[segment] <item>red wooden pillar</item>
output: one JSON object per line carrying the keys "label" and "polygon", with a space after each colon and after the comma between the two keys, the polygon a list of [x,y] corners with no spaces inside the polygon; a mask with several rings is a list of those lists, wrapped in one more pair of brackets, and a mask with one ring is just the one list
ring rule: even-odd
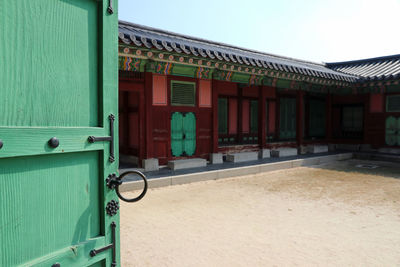
{"label": "red wooden pillar", "polygon": [[[144,87],[145,106],[144,110],[145,110],[145,144],[145,158],[152,158],[154,149],[153,148],[153,138],[152,131],[153,127],[152,122],[153,121],[152,114],[152,92],[153,78],[153,74],[150,72],[146,72],[145,75],[145,89]],[[141,142],[144,140],[142,139],[139,141]]]}
{"label": "red wooden pillar", "polygon": [[123,115],[121,119],[123,119],[122,120],[123,128],[125,132],[124,135],[124,139],[122,143],[124,144],[124,147],[121,149],[123,153],[129,154],[129,138],[130,134],[129,121],[129,92],[127,91],[122,91],[122,93],[123,99],[121,100],[122,112]]}
{"label": "red wooden pillar", "polygon": [[303,129],[304,111],[304,107],[303,109],[304,103],[304,92],[300,90],[298,90],[297,93],[297,99],[296,103],[297,103],[296,107],[297,111],[296,122],[296,132],[297,144],[298,146],[302,145],[303,141]]}
{"label": "red wooden pillar", "polygon": [[266,145],[266,134],[267,136],[266,129],[266,90],[263,86],[259,86],[259,112],[260,116],[259,117],[259,124],[258,122],[259,128],[259,143],[261,148],[264,148]]}
{"label": "red wooden pillar", "polygon": [[237,139],[237,143],[242,143],[243,141],[243,117],[243,110],[242,106],[243,102],[243,88],[238,85],[240,84],[236,83],[237,88],[238,92],[237,94],[238,108],[238,113],[237,111],[238,117],[238,128],[237,134],[238,132]]}
{"label": "red wooden pillar", "polygon": [[333,117],[332,110],[332,97],[331,93],[328,93],[326,100],[326,140],[329,142],[333,141],[332,140],[332,115]]}
{"label": "red wooden pillar", "polygon": [[218,150],[218,95],[217,82],[216,80],[212,80],[212,89],[211,87],[212,93],[212,114],[213,118],[212,135],[212,152],[217,154]]}

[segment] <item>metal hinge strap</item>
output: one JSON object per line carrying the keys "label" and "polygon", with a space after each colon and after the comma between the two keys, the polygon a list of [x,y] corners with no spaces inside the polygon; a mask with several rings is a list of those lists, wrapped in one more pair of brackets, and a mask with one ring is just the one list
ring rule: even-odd
{"label": "metal hinge strap", "polygon": [[112,261],[111,265],[112,267],[117,266],[116,259],[116,223],[114,222],[111,223],[112,235],[112,243],[102,248],[98,249],[94,249],[90,251],[90,256],[93,257],[100,253],[109,249],[112,249]]}
{"label": "metal hinge strap", "polygon": [[88,141],[91,143],[102,141],[109,141],[110,143],[110,153],[109,160],[111,163],[115,161],[114,152],[114,124],[115,116],[112,114],[110,114],[108,118],[109,118],[110,128],[110,136],[108,137],[100,137],[90,136],[88,137]]}

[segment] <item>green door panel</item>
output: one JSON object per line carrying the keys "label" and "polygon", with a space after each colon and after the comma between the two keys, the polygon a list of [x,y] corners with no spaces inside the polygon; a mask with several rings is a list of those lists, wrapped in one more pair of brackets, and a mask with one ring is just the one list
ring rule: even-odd
{"label": "green door panel", "polygon": [[98,16],[98,2],[85,0],[29,0],[7,1],[0,1],[0,10],[6,11],[0,17],[0,57],[2,62],[0,69],[0,126],[99,126],[97,110],[98,106],[98,75],[99,71],[98,56],[98,34],[100,22]]}
{"label": "green door panel", "polygon": [[320,100],[310,99],[309,104],[309,133],[310,137],[321,137],[325,136],[326,120],[326,106],[324,101]]}
{"label": "green door panel", "polygon": [[175,112],[172,114],[171,121],[171,145],[172,155],[177,157],[182,155],[184,150],[183,143],[183,115],[179,112]]}
{"label": "green door panel", "polygon": [[226,98],[218,98],[218,133],[221,134],[228,134],[228,99]]}
{"label": "green door panel", "polygon": [[186,154],[186,155],[191,156],[195,153],[196,147],[196,118],[193,112],[188,112],[190,113],[186,113],[183,119],[183,123],[184,139],[184,150]]}
{"label": "green door panel", "polygon": [[294,139],[296,136],[296,99],[294,98],[280,98],[280,135],[279,133],[280,139]]}
{"label": "green door panel", "polygon": [[[116,162],[109,162],[110,141],[88,143],[88,136],[110,136],[109,114],[117,115],[118,99],[118,62],[117,47],[118,21],[117,14],[107,14],[109,0],[2,0],[0,5],[0,138],[4,144],[0,152],[0,266],[51,266],[55,263],[65,266],[111,266],[112,250],[107,250],[91,258],[90,251],[112,244],[111,223],[116,222],[116,260],[119,267],[119,215],[109,216],[105,208],[109,201],[118,199],[115,192],[106,187],[105,180],[109,174],[117,172],[118,160],[118,120],[114,120],[114,150]],[[59,138],[59,146],[53,149],[47,142],[53,137]],[[113,8],[118,10],[117,0],[112,0]]]}
{"label": "green door panel", "polygon": [[185,115],[179,112],[174,112],[171,117],[171,146],[172,156],[177,157],[185,155],[191,156],[195,153],[196,147],[196,118],[193,112],[186,113]]}
{"label": "green door panel", "polygon": [[[3,216],[0,217],[0,236],[2,236],[1,251],[11,260],[5,262],[10,266],[17,265],[38,257],[49,254],[56,250],[75,245],[100,235],[101,225],[101,219],[100,208],[101,204],[99,180],[99,154],[96,150],[92,152],[77,153],[11,158],[1,160],[0,177],[8,177],[0,180],[0,187],[2,191],[2,199],[0,207]],[[22,242],[12,242],[18,239]],[[7,266],[4,262],[0,266]]]}
{"label": "green door panel", "polygon": [[397,133],[399,128],[398,127],[398,119],[392,116],[386,118],[386,131],[385,140],[387,145],[392,146],[399,144],[397,138],[398,140],[398,136]]}
{"label": "green door panel", "polygon": [[398,117],[397,120],[397,145],[400,146],[400,117]]}

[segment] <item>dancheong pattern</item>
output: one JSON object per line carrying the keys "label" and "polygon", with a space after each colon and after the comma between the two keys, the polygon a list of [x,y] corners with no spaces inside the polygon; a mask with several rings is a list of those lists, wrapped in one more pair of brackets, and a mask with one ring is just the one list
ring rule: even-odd
{"label": "dancheong pattern", "polygon": [[155,72],[159,74],[163,74],[166,75],[171,74],[173,64],[172,63],[164,62],[166,63],[162,62],[158,62],[156,67],[156,71]]}
{"label": "dancheong pattern", "polygon": [[249,84],[252,85],[260,85],[262,80],[262,77],[255,75],[251,75],[249,79]]}
{"label": "dancheong pattern", "polygon": [[196,71],[196,77],[202,79],[209,79],[210,69],[202,67],[198,67]]}
{"label": "dancheong pattern", "polygon": [[121,57],[120,55],[119,60],[119,68],[120,70],[131,71],[140,71],[140,59],[129,57],[123,56]]}

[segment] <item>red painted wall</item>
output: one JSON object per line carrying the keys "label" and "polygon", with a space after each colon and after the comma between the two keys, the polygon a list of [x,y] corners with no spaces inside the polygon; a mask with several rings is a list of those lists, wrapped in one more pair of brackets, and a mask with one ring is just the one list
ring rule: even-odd
{"label": "red painted wall", "polygon": [[[260,146],[267,147],[282,145],[293,146],[297,143],[272,144],[264,141],[259,144],[224,147],[218,147],[218,134],[217,111],[216,107],[218,96],[234,96],[239,98],[229,98],[229,134],[236,134],[240,128],[244,133],[249,132],[249,98],[259,98],[260,114],[266,111],[260,103],[265,103],[268,99],[268,134],[277,132],[279,120],[279,99],[275,88],[264,86],[255,86],[239,88],[237,83],[228,82],[201,80],[176,76],[156,77],[151,73],[145,73],[142,79],[120,79],[119,95],[120,143],[121,152],[136,155],[141,159],[154,157],[159,159],[160,164],[166,164],[168,160],[174,159],[171,154],[170,135],[170,121],[172,112],[194,112],[196,116],[196,151],[194,157],[208,158],[210,152],[219,152],[257,150]],[[341,124],[340,108],[336,105],[351,104],[364,104],[364,136],[362,140],[330,139],[331,133],[327,133],[327,139],[337,143],[367,143],[377,147],[384,147],[385,121],[386,117],[390,115],[385,112],[385,94],[364,94],[362,95],[329,95],[327,102],[332,104],[327,109],[327,129],[332,129],[333,135],[335,131],[340,130]],[[171,80],[196,82],[196,107],[178,107],[170,105],[170,88]],[[291,90],[278,94],[282,96],[296,96],[296,92]],[[238,100],[243,96],[243,102],[238,106]],[[260,121],[259,126],[259,132],[262,124]],[[243,119],[238,119],[239,113]],[[259,140],[264,137],[260,135]],[[265,117],[259,116],[260,119]]]}
{"label": "red painted wall", "polygon": [[143,138],[144,120],[143,112],[140,111],[144,109],[143,97],[144,99],[144,85],[143,80],[124,79],[119,81],[119,145],[121,153],[123,153],[136,156],[141,157],[144,152],[144,145],[139,140]]}

